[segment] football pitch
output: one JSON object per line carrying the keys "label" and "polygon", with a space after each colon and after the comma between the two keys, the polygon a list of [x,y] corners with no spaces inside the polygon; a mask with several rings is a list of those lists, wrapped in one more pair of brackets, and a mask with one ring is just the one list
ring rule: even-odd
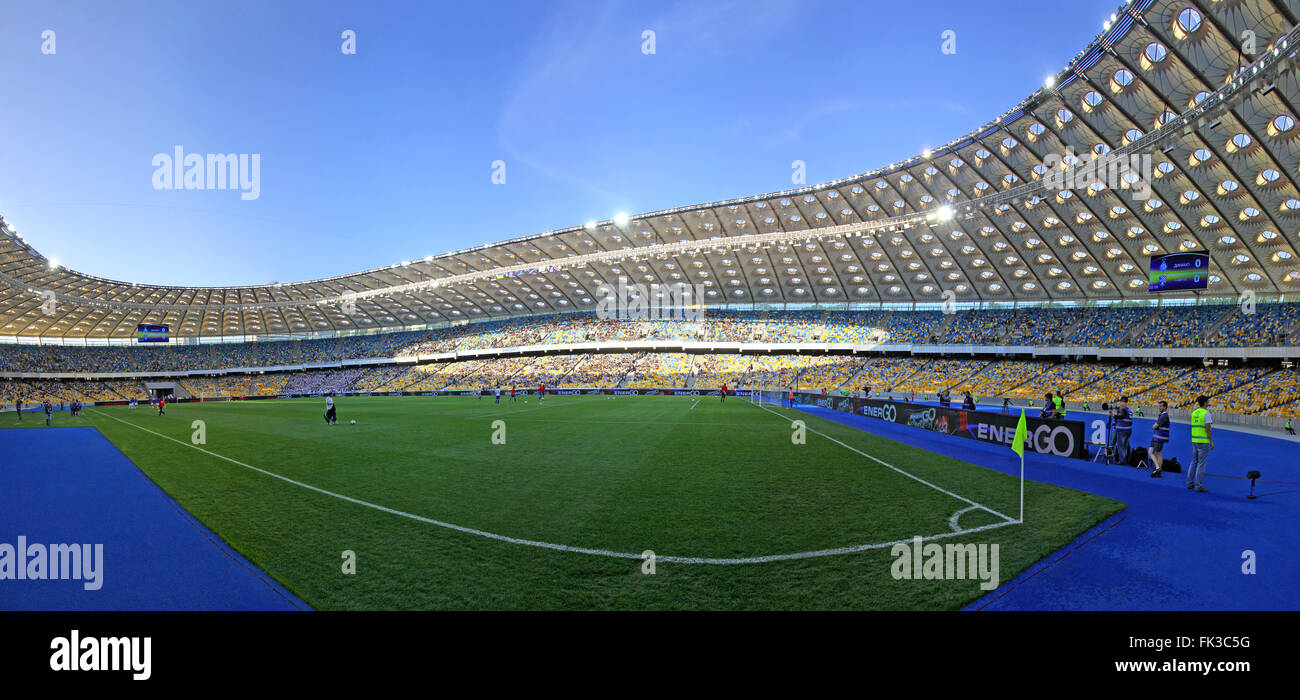
{"label": "football pitch", "polygon": [[894,576],[893,544],[920,538],[941,544],[999,544],[1000,581],[1006,581],[1123,507],[1116,501],[1045,484],[1025,482],[1025,523],[1019,524],[1019,479],[789,409],[715,397],[549,396],[543,401],[461,397],[339,397],[337,426],[323,423],[323,399],[173,404],[161,418],[149,406],[87,409],[85,418],[58,421],[96,426],[149,477],[210,529],[311,605],[326,609],[954,609],[985,594],[978,579],[901,579]]}

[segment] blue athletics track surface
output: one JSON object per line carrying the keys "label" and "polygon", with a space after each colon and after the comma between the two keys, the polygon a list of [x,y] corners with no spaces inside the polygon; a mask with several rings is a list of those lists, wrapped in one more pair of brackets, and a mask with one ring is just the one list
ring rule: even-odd
{"label": "blue athletics track surface", "polygon": [[0,543],[16,547],[20,535],[30,544],[98,543],[103,545],[102,584],[98,590],[85,590],[82,580],[0,580],[0,610],[237,610],[278,610],[310,608],[206,529],[143,474],[137,467],[93,427],[67,427],[52,429],[0,429]]}
{"label": "blue athletics track surface", "polygon": [[[1185,488],[1186,465],[1190,462],[1190,430],[1186,424],[1174,422],[1167,454],[1177,457],[1185,470],[1152,480],[1147,470],[1026,452],[1025,480],[1049,483],[1118,500],[1128,507],[969,606],[969,610],[1300,610],[1300,480],[1300,441],[1217,427],[1204,483],[1210,493],[1196,493]],[[809,405],[799,405],[801,410],[926,450],[948,455],[1008,474],[1019,475],[1019,458],[1007,447],[927,431]],[[1131,447],[1149,445],[1152,420],[1135,418]],[[1104,415],[1071,410],[1068,417],[1085,421],[1085,437],[1090,433],[1093,420],[1104,420]],[[1263,480],[1256,484],[1257,500],[1247,500],[1250,484],[1243,477],[1251,469],[1261,470]],[[1254,551],[1257,574],[1242,574],[1243,551]],[[1026,520],[1031,522],[1035,513],[1027,507]],[[980,408],[1000,412],[1000,405]]]}

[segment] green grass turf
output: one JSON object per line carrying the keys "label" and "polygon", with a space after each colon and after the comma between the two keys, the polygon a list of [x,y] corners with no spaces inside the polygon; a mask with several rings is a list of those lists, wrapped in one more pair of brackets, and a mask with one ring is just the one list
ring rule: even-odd
{"label": "green grass turf", "polygon": [[[821,558],[728,566],[658,563],[654,575],[642,574],[640,561],[534,548],[450,530],[330,497],[230,463],[191,447],[192,420],[205,421],[207,450],[316,487],[407,513],[518,538],[633,553],[652,550],[659,556],[748,557],[886,542],[950,532],[949,517],[969,504],[898,474],[820,435],[808,433],[806,444],[792,444],[790,419],[734,399],[680,397],[551,397],[544,404],[455,397],[340,398],[338,426],[323,424],[321,399],[172,404],[162,418],[149,408],[90,408],[81,423],[96,426],[149,476],[207,526],[314,607],[330,609],[499,608],[661,609],[676,608],[953,609],[983,595],[976,580],[894,580],[889,548]],[[1001,581],[1005,581],[1123,507],[1114,501],[1049,485],[1026,483],[1027,522],[940,541],[1000,544]],[[1018,508],[1018,479],[797,412],[810,427],[950,491],[1014,517]],[[997,517],[978,509],[961,516],[962,529],[996,523]],[[492,445],[493,420],[505,421],[506,445]],[[342,573],[343,550],[356,552],[356,574]],[[174,442],[126,424],[138,425],[180,441]]]}

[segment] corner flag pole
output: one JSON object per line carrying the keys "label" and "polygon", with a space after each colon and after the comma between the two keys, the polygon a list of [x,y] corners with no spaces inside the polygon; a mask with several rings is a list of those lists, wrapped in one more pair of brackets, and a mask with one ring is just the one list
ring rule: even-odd
{"label": "corner flag pole", "polygon": [[1022,408],[1020,417],[1018,421],[1013,441],[1012,449],[1020,456],[1020,508],[1019,523],[1024,524],[1024,458],[1025,442],[1028,436],[1027,427],[1027,421],[1024,408]]}

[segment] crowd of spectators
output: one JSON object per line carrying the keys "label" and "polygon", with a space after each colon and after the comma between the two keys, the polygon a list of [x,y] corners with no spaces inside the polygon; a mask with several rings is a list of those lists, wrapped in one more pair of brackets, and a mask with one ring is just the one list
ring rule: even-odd
{"label": "crowd of spectators", "polygon": [[69,346],[0,344],[0,371],[35,373],[142,373],[295,366],[355,359],[403,357],[520,346],[646,340],[795,343],[834,343],[1056,344],[1109,347],[1254,346],[1296,342],[1300,323],[1300,304],[1265,303],[1248,312],[1236,306],[1193,305],[1164,307],[1130,306],[1088,309],[1056,307],[1013,309],[964,310],[948,317],[940,311],[716,311],[699,321],[663,320],[602,320],[591,314],[571,314],[449,326],[431,330],[286,341],[159,346]]}

